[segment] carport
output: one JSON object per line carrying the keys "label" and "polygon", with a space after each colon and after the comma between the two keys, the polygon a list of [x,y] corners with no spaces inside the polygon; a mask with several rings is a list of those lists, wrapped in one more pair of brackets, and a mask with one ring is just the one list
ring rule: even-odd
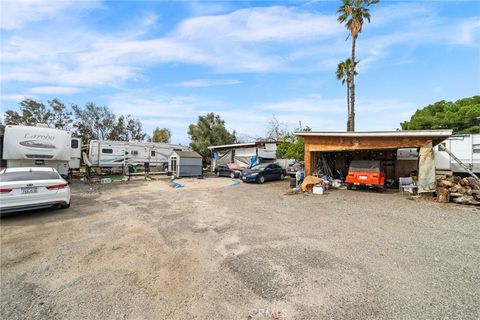
{"label": "carport", "polygon": [[399,177],[410,176],[418,177],[419,192],[431,192],[435,190],[435,169],[432,148],[453,134],[451,130],[413,130],[411,131],[385,131],[363,132],[297,132],[296,135],[304,138],[305,142],[305,171],[307,175],[318,175],[323,163],[328,163],[335,174],[346,176],[350,162],[354,160],[380,160],[383,165],[387,179],[393,179],[396,183]]}

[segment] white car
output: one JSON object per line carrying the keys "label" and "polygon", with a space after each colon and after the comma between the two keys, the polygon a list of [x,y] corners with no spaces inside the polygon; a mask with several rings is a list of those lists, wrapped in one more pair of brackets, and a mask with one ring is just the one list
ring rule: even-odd
{"label": "white car", "polygon": [[70,189],[67,182],[60,176],[56,169],[43,167],[26,167],[22,168],[8,168],[0,171],[0,214],[12,212],[54,207],[67,208],[70,206]]}

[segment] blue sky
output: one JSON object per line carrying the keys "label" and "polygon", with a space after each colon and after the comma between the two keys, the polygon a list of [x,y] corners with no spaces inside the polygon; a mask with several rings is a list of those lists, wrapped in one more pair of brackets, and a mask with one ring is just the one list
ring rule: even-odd
{"label": "blue sky", "polygon": [[[315,130],[346,130],[346,89],[335,77],[336,64],[350,55],[350,41],[345,41],[348,31],[336,22],[336,10],[340,1],[273,1],[227,2],[185,1],[179,2],[141,1],[1,1],[1,109],[16,108],[24,96],[46,101],[56,97],[67,103],[83,104],[90,101],[107,106],[117,113],[128,114],[141,120],[148,134],[157,126],[169,128],[173,132],[172,142],[188,143],[187,127],[200,115],[212,111],[220,115],[230,130],[235,129],[242,138],[263,136],[269,121],[274,115],[292,130],[301,122]],[[365,26],[358,42],[359,74],[357,78],[357,130],[394,130],[418,108],[442,99],[454,100],[480,93],[480,2],[384,1],[372,9],[372,23]]]}

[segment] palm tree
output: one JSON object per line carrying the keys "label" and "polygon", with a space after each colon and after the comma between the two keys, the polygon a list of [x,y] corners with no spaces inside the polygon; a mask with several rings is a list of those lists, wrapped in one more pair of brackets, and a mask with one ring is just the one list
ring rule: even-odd
{"label": "palm tree", "polygon": [[347,130],[349,130],[351,122],[350,103],[350,88],[352,80],[354,75],[358,75],[354,69],[352,64],[352,60],[348,57],[346,60],[339,63],[337,67],[336,75],[337,79],[341,81],[343,86],[343,84],[347,83],[347,109],[348,115],[347,126]]}
{"label": "palm tree", "polygon": [[350,35],[352,39],[352,52],[351,56],[352,64],[352,79],[350,85],[350,97],[349,120],[349,126],[348,131],[355,131],[355,113],[354,109],[355,103],[355,84],[354,79],[356,74],[355,69],[357,63],[355,59],[355,50],[357,37],[361,33],[364,21],[365,20],[370,21],[369,5],[380,2],[377,0],[343,0],[343,3],[337,11],[339,15],[337,20],[341,23],[345,23],[346,28],[350,31]]}

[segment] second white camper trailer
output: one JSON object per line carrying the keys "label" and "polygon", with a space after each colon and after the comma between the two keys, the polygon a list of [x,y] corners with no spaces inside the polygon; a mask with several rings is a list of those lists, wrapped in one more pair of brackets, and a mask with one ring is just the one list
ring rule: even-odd
{"label": "second white camper trailer", "polygon": [[[456,134],[458,135],[453,135],[441,143],[441,144],[453,154],[465,165],[471,170],[476,173],[480,173],[480,134]],[[466,173],[468,172],[445,151],[440,151],[437,145],[434,150],[435,154],[435,164],[437,170],[446,170],[451,171],[454,173]]]}
{"label": "second white camper trailer", "polygon": [[150,143],[138,142],[116,141],[90,140],[88,151],[89,162],[93,166],[109,168],[116,167],[122,167],[126,165],[142,165],[147,162],[151,167],[166,166],[168,162],[168,158],[172,153],[174,151],[181,151],[186,150],[189,148],[181,145],[162,143]]}

